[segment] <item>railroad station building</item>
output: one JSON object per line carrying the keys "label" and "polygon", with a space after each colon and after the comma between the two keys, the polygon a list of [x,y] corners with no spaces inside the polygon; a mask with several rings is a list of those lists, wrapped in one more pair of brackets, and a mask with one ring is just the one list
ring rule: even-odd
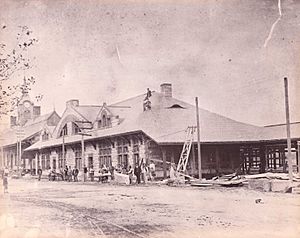
{"label": "railroad station building", "polygon": [[[168,83],[160,84],[160,92],[148,90],[145,94],[136,96],[114,104],[90,105],[81,105],[80,101],[76,99],[69,100],[61,117],[56,112],[42,116],[31,118],[23,126],[25,132],[27,127],[36,128],[32,125],[38,125],[36,130],[31,131],[22,142],[22,166],[35,173],[39,166],[44,170],[50,168],[57,169],[66,165],[82,169],[84,165],[95,170],[100,169],[102,165],[128,168],[129,165],[133,166],[142,160],[147,163],[153,161],[156,165],[158,177],[167,177],[170,163],[178,163],[182,149],[186,139],[186,128],[196,126],[196,110],[195,106],[174,98],[172,94],[172,85]],[[203,109],[199,109],[200,121],[200,132],[202,171],[203,175],[207,177],[234,172],[246,174],[273,171],[287,172],[286,146],[286,133],[285,124],[262,127],[246,124]],[[197,145],[197,137],[194,129],[194,137],[188,163],[187,170],[190,175],[196,175],[198,170]],[[297,143],[300,139],[300,122],[291,123],[291,129],[294,166],[297,170],[297,160],[299,149]],[[2,165],[10,165],[13,157],[13,148],[16,148],[16,138],[12,137],[2,147]],[[22,100],[20,106],[25,106]]]}

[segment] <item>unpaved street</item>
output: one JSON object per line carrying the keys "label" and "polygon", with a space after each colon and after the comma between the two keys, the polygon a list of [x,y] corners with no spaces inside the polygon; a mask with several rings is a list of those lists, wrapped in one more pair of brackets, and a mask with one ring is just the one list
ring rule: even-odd
{"label": "unpaved street", "polygon": [[[211,188],[173,187],[153,185],[128,186],[112,185],[111,184],[54,182],[30,180],[9,180],[9,194],[1,195],[1,204],[0,237],[121,237],[201,237],[205,236],[214,237],[299,237],[300,231],[299,223],[300,219],[300,196],[292,194],[268,193],[253,191],[243,188]],[[261,199],[261,203],[256,203],[255,199]]]}

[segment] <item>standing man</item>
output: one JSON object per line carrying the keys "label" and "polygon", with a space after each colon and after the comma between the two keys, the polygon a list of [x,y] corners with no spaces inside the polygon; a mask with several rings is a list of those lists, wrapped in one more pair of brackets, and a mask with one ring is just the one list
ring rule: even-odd
{"label": "standing man", "polygon": [[134,173],[137,178],[137,184],[140,184],[141,180],[140,181],[141,172],[141,168],[137,163],[134,170]]}
{"label": "standing man", "polygon": [[129,172],[128,170],[129,180],[129,184],[132,184],[133,172],[133,170],[131,166],[129,166]]}
{"label": "standing man", "polygon": [[84,169],[84,182],[86,182],[87,178],[87,174],[88,170],[85,164]]}
{"label": "standing man", "polygon": [[49,167],[48,172],[48,176],[49,182],[51,180],[52,172],[51,167]]}
{"label": "standing man", "polygon": [[42,174],[42,170],[39,166],[37,173],[38,173],[38,181],[42,180],[41,179]]}
{"label": "standing man", "polygon": [[79,170],[75,167],[73,170],[74,182],[78,182],[78,176]]}
{"label": "standing man", "polygon": [[68,171],[68,182],[71,182],[72,180],[72,171],[71,166],[69,166]]}
{"label": "standing man", "polygon": [[64,180],[67,181],[68,181],[68,168],[66,164],[64,171]]}

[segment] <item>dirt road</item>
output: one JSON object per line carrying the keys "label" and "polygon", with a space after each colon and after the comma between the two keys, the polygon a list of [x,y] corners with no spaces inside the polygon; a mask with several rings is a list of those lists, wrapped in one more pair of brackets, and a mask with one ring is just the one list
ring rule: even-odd
{"label": "dirt road", "polygon": [[[300,237],[300,196],[291,194],[267,193],[249,190],[245,188],[209,188],[173,187],[153,185],[125,186],[112,185],[108,184],[55,182],[30,180],[9,180],[9,194],[1,195],[0,200],[0,237],[83,237],[87,238],[92,237],[201,237],[205,236],[214,237]],[[261,199],[261,203],[256,203],[255,199]]]}

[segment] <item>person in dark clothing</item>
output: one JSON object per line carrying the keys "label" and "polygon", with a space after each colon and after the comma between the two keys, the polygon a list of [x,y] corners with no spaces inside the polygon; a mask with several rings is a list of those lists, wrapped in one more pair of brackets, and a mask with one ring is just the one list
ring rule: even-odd
{"label": "person in dark clothing", "polygon": [[66,164],[64,171],[64,180],[67,181],[68,181],[68,168]]}
{"label": "person in dark clothing", "polygon": [[37,173],[38,173],[38,181],[42,180],[41,179],[42,174],[42,170],[39,166]]}
{"label": "person in dark clothing", "polygon": [[84,172],[83,170],[84,174],[84,182],[86,182],[87,178],[87,174],[88,170],[86,166],[84,166]]}
{"label": "person in dark clothing", "polygon": [[72,169],[70,165],[68,169],[68,175],[67,173],[68,178],[68,182],[71,182],[72,180]]}
{"label": "person in dark clothing", "polygon": [[137,163],[134,170],[134,173],[137,179],[137,184],[140,184],[141,180],[140,181],[141,172],[141,168]]}
{"label": "person in dark clothing", "polygon": [[79,170],[76,168],[74,168],[73,171],[74,182],[78,182],[78,178]]}

